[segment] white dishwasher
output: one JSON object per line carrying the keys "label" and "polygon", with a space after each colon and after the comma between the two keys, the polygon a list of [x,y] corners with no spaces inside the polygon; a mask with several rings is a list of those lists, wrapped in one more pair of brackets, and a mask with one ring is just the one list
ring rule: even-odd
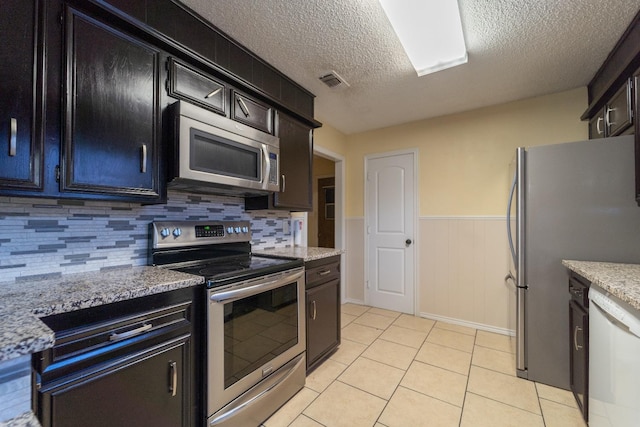
{"label": "white dishwasher", "polygon": [[619,299],[607,293],[593,284],[589,291],[589,400],[589,427],[636,427],[640,425],[640,312]]}

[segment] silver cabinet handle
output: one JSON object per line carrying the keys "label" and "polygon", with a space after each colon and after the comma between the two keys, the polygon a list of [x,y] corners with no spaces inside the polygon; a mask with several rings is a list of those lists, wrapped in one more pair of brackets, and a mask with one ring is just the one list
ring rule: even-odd
{"label": "silver cabinet handle", "polygon": [[214,90],[205,96],[205,99],[211,98],[212,97],[219,93],[222,89],[221,87]]}
{"label": "silver cabinet handle", "polygon": [[317,312],[317,307],[316,302],[314,299],[311,303],[312,309],[311,318],[312,320],[316,320]]}
{"label": "silver cabinet handle", "polygon": [[616,111],[616,109],[614,108],[607,107],[605,114],[605,125],[608,129],[611,125],[612,126],[616,124],[610,120],[610,113]]}
{"label": "silver cabinet handle", "polygon": [[582,346],[578,344],[577,337],[578,332],[582,332],[582,328],[578,326],[577,325],[574,329],[574,346],[576,350],[577,351],[583,348]]}
{"label": "silver cabinet handle", "polygon": [[331,273],[331,270],[324,270],[326,271],[319,272],[318,275],[321,276],[325,276]]}
{"label": "silver cabinet handle", "polygon": [[175,397],[177,393],[178,383],[177,362],[173,361],[169,363],[170,371],[170,380],[171,382],[169,390],[171,394],[172,397]]}
{"label": "silver cabinet handle", "polygon": [[281,192],[284,193],[286,190],[286,179],[284,174],[282,174],[281,177],[282,184],[282,188]]}
{"label": "silver cabinet handle", "polygon": [[9,156],[16,156],[17,148],[17,119],[11,117],[10,121],[10,125],[9,148]]}
{"label": "silver cabinet handle", "polygon": [[240,108],[245,116],[246,117],[248,118],[250,115],[250,113],[247,106],[242,98],[238,97],[237,99],[238,105],[239,103]]}
{"label": "silver cabinet handle", "polygon": [[141,165],[140,169],[141,173],[146,173],[147,171],[147,147],[144,143],[141,147]]}
{"label": "silver cabinet handle", "polygon": [[147,331],[152,328],[152,324],[144,324],[140,327],[123,333],[112,333],[109,338],[110,341],[117,341],[133,337]]}
{"label": "silver cabinet handle", "polygon": [[602,135],[603,133],[603,131],[600,126],[601,122],[605,119],[603,117],[599,117],[597,120],[596,124],[596,128],[598,135]]}

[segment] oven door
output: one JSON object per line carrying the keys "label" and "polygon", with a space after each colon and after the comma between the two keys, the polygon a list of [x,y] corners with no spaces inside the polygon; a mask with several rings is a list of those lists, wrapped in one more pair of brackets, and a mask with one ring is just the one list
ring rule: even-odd
{"label": "oven door", "polygon": [[[286,365],[294,370],[300,363],[287,364],[305,352],[305,308],[304,269],[298,268],[283,272],[208,291],[208,382],[207,389],[208,415],[210,416],[252,388],[259,394],[254,398],[243,396],[242,401],[251,403],[272,389],[279,389],[278,384],[273,384],[265,390],[255,386],[270,377],[285,380],[291,376],[279,368]],[[302,357],[302,384],[300,388],[304,385],[304,357]]]}

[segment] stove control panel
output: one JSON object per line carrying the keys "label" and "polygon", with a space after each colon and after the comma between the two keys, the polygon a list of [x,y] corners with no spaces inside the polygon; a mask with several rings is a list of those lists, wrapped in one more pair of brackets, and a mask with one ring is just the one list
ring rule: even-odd
{"label": "stove control panel", "polygon": [[251,242],[251,234],[250,223],[247,221],[182,221],[164,222],[155,222],[150,225],[150,229],[153,248],[170,248],[222,243]]}

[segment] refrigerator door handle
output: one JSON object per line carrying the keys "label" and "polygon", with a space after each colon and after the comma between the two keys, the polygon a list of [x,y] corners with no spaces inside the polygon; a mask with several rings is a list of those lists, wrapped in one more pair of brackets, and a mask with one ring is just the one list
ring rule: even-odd
{"label": "refrigerator door handle", "polygon": [[506,216],[506,221],[508,241],[511,254],[514,265],[517,265],[516,253],[515,250],[511,228],[511,213],[513,198],[515,192],[517,181],[517,171],[514,175],[512,184],[510,190],[508,201],[507,211]]}

